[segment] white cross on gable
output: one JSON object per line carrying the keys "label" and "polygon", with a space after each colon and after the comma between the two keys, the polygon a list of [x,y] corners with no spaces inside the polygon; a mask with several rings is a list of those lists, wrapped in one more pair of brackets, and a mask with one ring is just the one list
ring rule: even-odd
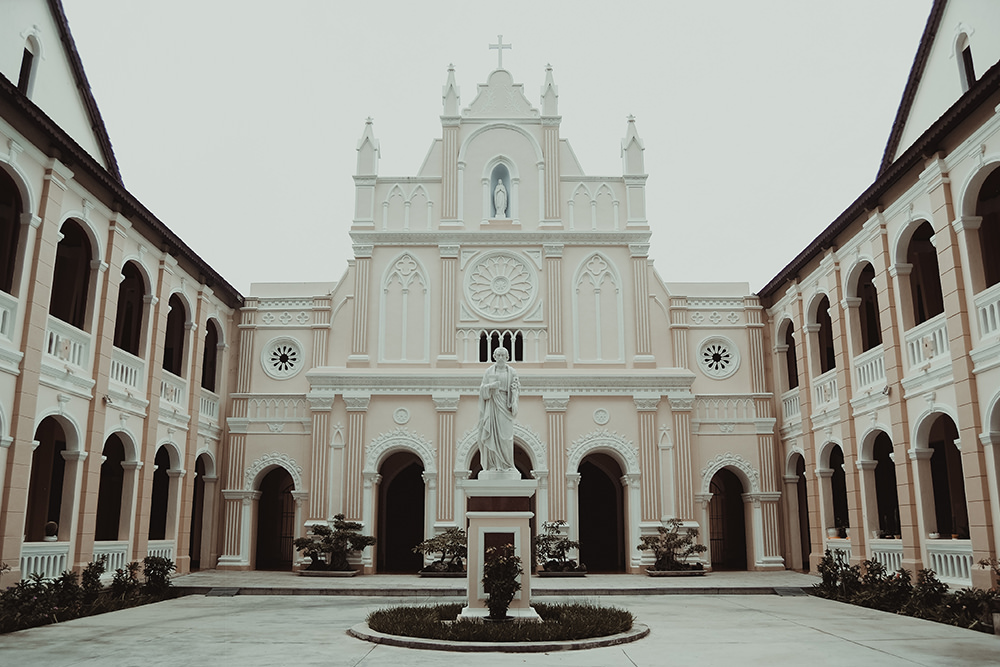
{"label": "white cross on gable", "polygon": [[502,40],[502,35],[498,35],[498,44],[490,44],[489,47],[492,51],[494,49],[498,50],[498,69],[503,69],[502,62],[502,51],[505,49],[513,49],[510,43],[505,44]]}

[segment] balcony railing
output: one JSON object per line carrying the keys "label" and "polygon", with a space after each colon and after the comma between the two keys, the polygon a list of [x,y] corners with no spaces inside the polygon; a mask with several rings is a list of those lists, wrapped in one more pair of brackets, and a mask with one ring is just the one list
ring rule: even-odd
{"label": "balcony railing", "polygon": [[174,540],[149,540],[147,548],[147,556],[165,558],[174,562],[174,554],[175,544]]}
{"label": "balcony railing", "polygon": [[128,564],[129,546],[128,541],[99,541],[94,543],[94,554],[93,559],[95,562],[102,558],[105,558],[105,578],[112,576],[116,570],[124,568]]}
{"label": "balcony railing", "polygon": [[782,407],[783,422],[787,423],[799,419],[801,414],[800,405],[799,388],[795,388],[781,395]]}
{"label": "balcony railing", "polygon": [[902,567],[903,547],[902,540],[898,540],[873,539],[869,542],[870,558],[880,563],[886,568],[887,572],[894,572]]}
{"label": "balcony railing", "polygon": [[165,370],[164,369],[161,381],[161,390],[160,395],[162,400],[169,404],[173,405],[183,411],[187,410],[187,381]]}
{"label": "balcony railing", "polygon": [[34,574],[39,574],[48,579],[57,578],[60,574],[68,569],[69,542],[26,542],[22,544],[20,562],[21,575],[24,580]]}
{"label": "balcony railing", "polygon": [[91,335],[49,315],[45,337],[45,354],[63,363],[74,366],[89,373]]}
{"label": "balcony railing", "polygon": [[929,568],[934,571],[940,580],[951,585],[966,586],[971,586],[971,570],[973,563],[971,540],[945,539],[928,539],[926,545]]}
{"label": "balcony railing", "polygon": [[975,296],[975,304],[978,317],[980,332],[980,337],[984,339],[991,335],[997,334],[1000,330],[1000,284],[997,284]]}
{"label": "balcony railing", "polygon": [[859,355],[854,358],[855,377],[858,391],[875,388],[881,389],[885,382],[885,371],[883,347],[880,345]]}
{"label": "balcony railing", "polygon": [[199,412],[201,417],[210,421],[218,421],[219,407],[220,400],[218,396],[209,390],[202,389]]}
{"label": "balcony railing", "polygon": [[936,358],[943,356],[947,357],[949,351],[945,315],[942,313],[904,333],[910,370],[914,369]]}
{"label": "balcony railing", "polygon": [[838,396],[838,389],[836,375],[836,369],[832,369],[812,380],[813,396],[813,412],[817,411],[837,402]]}
{"label": "balcony railing", "polygon": [[0,290],[0,336],[12,342],[12,339],[15,319],[18,303],[14,297]]}
{"label": "balcony railing", "polygon": [[829,550],[834,557],[840,556],[844,563],[850,562],[851,552],[851,543],[849,539],[835,538],[826,538],[824,546],[825,550]]}
{"label": "balcony railing", "polygon": [[128,389],[140,391],[145,377],[145,361],[117,347],[113,347],[110,374],[111,381],[123,386]]}

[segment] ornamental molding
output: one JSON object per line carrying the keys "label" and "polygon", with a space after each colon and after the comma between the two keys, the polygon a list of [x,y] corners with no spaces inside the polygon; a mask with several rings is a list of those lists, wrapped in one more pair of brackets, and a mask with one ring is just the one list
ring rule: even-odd
{"label": "ornamental molding", "polygon": [[[535,471],[548,473],[547,456],[547,447],[538,433],[519,422],[514,422],[514,429],[515,446],[522,445],[532,460],[532,475]],[[473,428],[466,431],[460,440],[456,449],[455,460],[455,474],[469,471],[472,459],[477,449],[478,444],[476,439],[478,428]]]}
{"label": "ornamental molding", "polygon": [[634,475],[640,474],[638,451],[634,444],[616,432],[605,429],[597,429],[576,439],[569,448],[567,464],[567,470],[577,472],[582,459],[587,455],[596,451],[611,452],[623,464],[625,474]]}
{"label": "ornamental molding", "polygon": [[740,358],[739,349],[733,341],[725,336],[713,335],[703,340],[699,345],[697,357],[698,368],[703,374],[712,379],[719,380],[732,376],[740,366]]}
{"label": "ornamental molding", "polygon": [[380,463],[387,454],[397,451],[409,451],[416,454],[422,461],[425,473],[436,473],[436,454],[434,446],[430,441],[417,433],[402,426],[381,434],[367,445],[363,473],[377,473]]}
{"label": "ornamental molding", "polygon": [[[370,251],[371,245],[386,246],[436,246],[469,243],[470,238],[474,238],[476,245],[509,249],[512,242],[512,234],[508,231],[477,230],[472,237],[468,231],[434,230],[430,231],[378,232],[355,230],[349,233],[353,241],[362,243]],[[561,230],[551,230],[543,232],[517,232],[516,237],[518,245],[531,246],[541,246],[559,244],[566,246],[626,246],[649,242],[651,231],[634,232],[616,231],[590,231],[582,232]],[[463,268],[470,254],[477,252],[463,247],[461,251],[461,264]]]}
{"label": "ornamental molding", "polygon": [[275,309],[279,310],[298,309],[311,309],[314,304],[313,297],[303,298],[280,298],[258,297],[258,310],[270,310]]}
{"label": "ornamental molding", "polygon": [[710,484],[714,475],[722,469],[728,467],[738,469],[750,486],[749,493],[760,493],[760,487],[759,474],[748,460],[737,454],[728,452],[711,459],[701,471],[702,479],[702,493],[710,493]]}
{"label": "ornamental molding", "polygon": [[744,307],[744,302],[743,297],[731,298],[709,298],[687,297],[687,304],[689,308],[712,309],[738,309],[742,310]]}
{"label": "ornamental molding", "polygon": [[292,478],[295,490],[303,491],[302,469],[292,457],[285,453],[275,452],[263,455],[256,460],[244,471],[244,491],[252,492],[259,476],[267,469],[275,467],[280,467],[287,471]]}
{"label": "ornamental molding", "polygon": [[293,377],[301,371],[304,365],[304,357],[302,343],[292,336],[280,336],[270,340],[262,347],[260,361],[263,369],[268,376],[274,379],[283,380]]}

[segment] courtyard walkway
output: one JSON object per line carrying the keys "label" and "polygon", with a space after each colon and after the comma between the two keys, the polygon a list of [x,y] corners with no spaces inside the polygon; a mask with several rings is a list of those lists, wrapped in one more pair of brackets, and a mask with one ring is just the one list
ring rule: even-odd
{"label": "courtyard walkway", "polygon": [[449,594],[456,582],[432,585],[414,576],[370,576],[344,580],[308,579],[285,573],[222,573],[209,571],[176,578],[177,586],[204,591],[171,601],[0,636],[0,664],[41,666],[194,665],[328,665],[358,667],[389,665],[396,667],[491,665],[638,667],[670,665],[861,665],[1000,665],[1000,637],[832,602],[800,594],[816,578],[792,572],[762,573],[714,573],[704,578],[667,581],[628,575],[591,575],[584,579],[531,579],[536,599],[585,601],[627,608],[652,630],[647,638],[622,646],[547,654],[453,653],[407,649],[370,644],[348,636],[345,631],[372,611],[385,605],[461,601],[463,597]]}

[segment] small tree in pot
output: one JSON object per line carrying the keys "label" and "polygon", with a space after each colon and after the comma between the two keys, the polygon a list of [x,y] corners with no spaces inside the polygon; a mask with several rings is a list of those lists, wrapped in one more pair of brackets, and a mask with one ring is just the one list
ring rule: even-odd
{"label": "small tree in pot", "polygon": [[311,526],[311,536],[298,538],[293,542],[296,549],[312,559],[306,570],[349,571],[353,569],[349,562],[349,555],[376,543],[374,536],[367,536],[359,533],[362,527],[361,523],[345,520],[344,514],[336,514],[333,528],[322,524]]}
{"label": "small tree in pot", "polygon": [[515,555],[513,547],[508,545],[487,548],[485,555],[482,581],[488,595],[486,603],[489,610],[488,620],[503,620],[507,618],[507,611],[516,594],[521,588],[521,584],[518,578],[523,572],[520,557]]}
{"label": "small tree in pot", "polygon": [[655,558],[654,566],[648,571],[690,571],[703,570],[703,565],[699,562],[691,563],[687,562],[688,558],[693,555],[703,553],[708,550],[705,545],[695,543],[698,533],[696,528],[683,529],[680,519],[669,519],[666,527],[658,526],[658,535],[649,535],[641,537],[641,542],[637,547],[640,551],[651,550]]}
{"label": "small tree in pot", "polygon": [[544,572],[586,572],[586,566],[568,558],[568,551],[580,548],[580,543],[563,535],[562,530],[566,525],[565,521],[560,520],[549,522],[545,522],[542,526],[544,533],[536,538],[535,546],[536,560]]}
{"label": "small tree in pot", "polygon": [[453,527],[422,542],[413,548],[414,552],[430,557],[440,553],[439,558],[423,568],[421,572],[433,573],[438,572],[464,572],[463,560],[467,555],[467,532],[460,528]]}

